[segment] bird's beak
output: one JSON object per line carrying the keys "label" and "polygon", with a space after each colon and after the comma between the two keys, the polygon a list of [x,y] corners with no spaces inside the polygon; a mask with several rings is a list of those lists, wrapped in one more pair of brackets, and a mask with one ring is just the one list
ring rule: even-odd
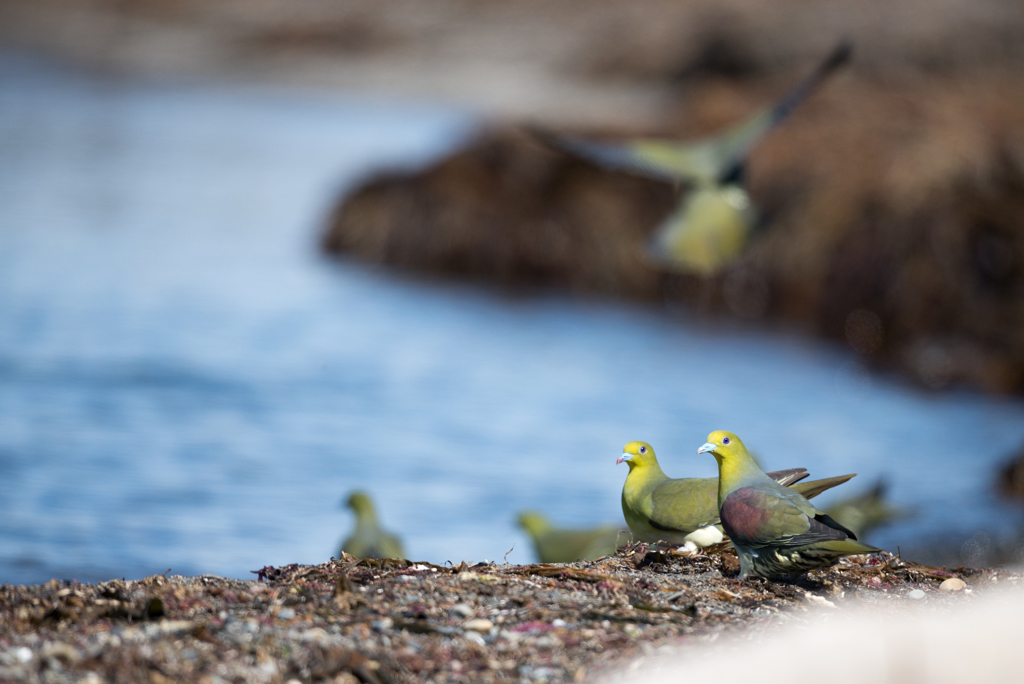
{"label": "bird's beak", "polygon": [[712,452],[712,454],[718,445],[708,442],[698,448],[697,453],[699,455],[708,452]]}
{"label": "bird's beak", "polygon": [[632,454],[627,452],[623,452],[621,456],[616,460],[616,465],[621,464],[622,462],[631,460]]}

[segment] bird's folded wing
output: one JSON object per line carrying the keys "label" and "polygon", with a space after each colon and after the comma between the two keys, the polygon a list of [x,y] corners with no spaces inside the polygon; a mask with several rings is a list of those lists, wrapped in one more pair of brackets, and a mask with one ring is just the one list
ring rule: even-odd
{"label": "bird's folded wing", "polygon": [[751,548],[803,546],[827,540],[843,540],[850,537],[847,530],[833,527],[822,520],[823,516],[804,500],[750,487],[738,489],[727,496],[722,507],[722,517],[726,520],[725,527],[731,538],[742,545]]}
{"label": "bird's folded wing", "polygon": [[655,529],[688,534],[701,528],[719,523],[717,500],[717,478],[685,478],[670,480],[657,487],[652,494],[652,510],[648,520]]}

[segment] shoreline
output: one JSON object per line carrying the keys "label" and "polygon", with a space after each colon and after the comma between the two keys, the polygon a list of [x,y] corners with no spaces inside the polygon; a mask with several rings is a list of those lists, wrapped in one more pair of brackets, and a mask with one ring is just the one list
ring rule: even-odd
{"label": "shoreline", "polygon": [[265,567],[254,580],[156,575],[139,581],[114,580],[93,585],[54,580],[39,586],[0,586],[0,679],[55,682],[86,681],[211,682],[236,679],[255,682],[315,681],[381,683],[428,681],[589,681],[653,657],[705,644],[737,630],[760,635],[818,613],[862,605],[894,613],[916,605],[963,605],[1001,586],[1020,583],[1021,571],[931,568],[887,554],[855,558],[791,582],[737,579],[738,560],[726,545],[690,556],[655,551],[640,543],[598,560],[566,564],[499,565],[492,563],[446,567],[401,560],[360,560],[350,556],[313,566]]}

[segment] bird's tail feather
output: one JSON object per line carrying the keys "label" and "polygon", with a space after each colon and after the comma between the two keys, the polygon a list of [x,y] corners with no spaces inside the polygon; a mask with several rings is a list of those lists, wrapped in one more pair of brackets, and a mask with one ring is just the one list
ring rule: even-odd
{"label": "bird's tail feather", "polygon": [[806,478],[809,474],[805,468],[793,468],[783,470],[767,472],[766,474],[780,484],[784,486],[789,486]]}
{"label": "bird's tail feather", "polygon": [[[878,553],[880,549],[852,539],[844,540],[833,540],[818,542],[809,546],[809,550],[815,550],[834,555],[852,555]],[[802,550],[801,553],[807,553]]]}
{"label": "bird's tail feather", "polygon": [[849,474],[845,475],[804,482],[799,482],[790,486],[790,488],[796,491],[806,498],[811,499],[830,489],[846,482],[856,476],[856,474]]}

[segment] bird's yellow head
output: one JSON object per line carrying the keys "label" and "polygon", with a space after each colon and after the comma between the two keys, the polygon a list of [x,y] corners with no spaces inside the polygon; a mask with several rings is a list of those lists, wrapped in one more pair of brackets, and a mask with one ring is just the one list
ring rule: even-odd
{"label": "bird's yellow head", "polygon": [[349,496],[345,504],[354,511],[357,516],[361,516],[374,517],[374,512],[373,504],[368,494],[362,491],[354,491]]}
{"label": "bird's yellow head", "polygon": [[518,517],[517,524],[529,534],[534,537],[544,533],[551,527],[550,523],[546,517],[541,513],[537,511],[523,511]]}
{"label": "bird's yellow head", "polygon": [[711,453],[716,459],[720,465],[748,455],[747,449],[736,434],[726,431],[715,431],[708,435],[707,442],[698,449],[697,454]]}
{"label": "bird's yellow head", "polygon": [[616,463],[619,464],[623,462],[627,463],[631,471],[637,467],[642,467],[653,463],[657,463],[655,453],[650,444],[640,441],[634,441],[629,443],[624,447],[622,455],[618,459]]}

